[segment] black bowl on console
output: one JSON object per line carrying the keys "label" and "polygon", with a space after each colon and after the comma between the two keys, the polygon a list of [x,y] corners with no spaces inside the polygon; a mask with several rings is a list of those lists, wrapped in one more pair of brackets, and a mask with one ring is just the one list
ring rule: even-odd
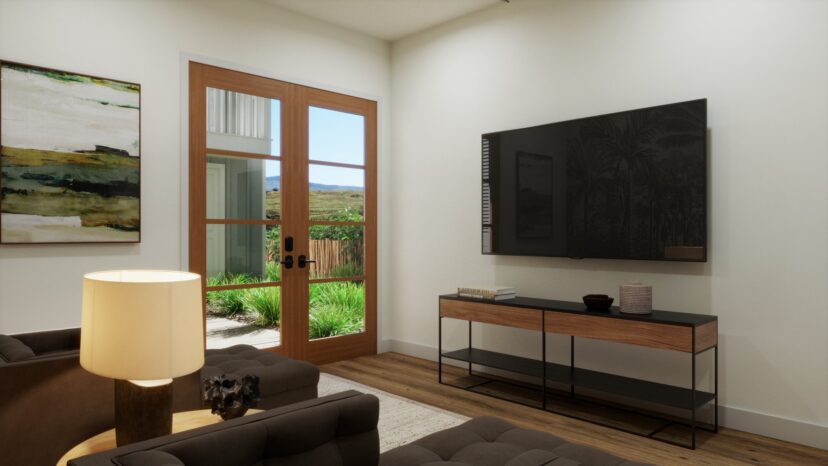
{"label": "black bowl on console", "polygon": [[586,306],[588,310],[595,311],[608,311],[614,300],[615,299],[604,294],[590,294],[582,297],[583,301]]}

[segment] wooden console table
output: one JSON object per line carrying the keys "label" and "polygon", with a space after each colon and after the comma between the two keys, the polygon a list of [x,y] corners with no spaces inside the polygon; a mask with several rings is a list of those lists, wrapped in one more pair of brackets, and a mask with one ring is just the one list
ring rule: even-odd
{"label": "wooden console table", "polygon": [[[534,386],[512,381],[517,386],[537,389],[538,404],[522,403],[535,407],[689,448],[696,449],[696,428],[718,432],[718,323],[717,316],[655,310],[651,315],[621,314],[616,307],[604,312],[588,311],[582,303],[520,297],[502,301],[467,298],[452,294],[439,297],[439,330],[438,379],[440,383],[481,393],[481,388],[494,382],[509,383],[508,379],[487,377],[471,370],[473,364],[540,379],[542,383]],[[691,389],[579,368],[575,364],[575,336],[679,352],[691,355]],[[550,389],[548,383],[569,385],[568,397],[582,403],[598,404],[592,397],[584,398],[577,393],[578,388],[690,412],[690,419],[682,420],[625,407],[622,411],[660,421],[646,433],[629,430],[612,423],[551,408],[547,402],[550,397],[561,396],[562,391]],[[541,349],[540,360],[474,348],[472,344],[472,322],[497,325],[537,331]],[[468,346],[461,349],[443,352],[442,325],[444,317],[468,321]],[[467,387],[443,382],[443,358],[468,362],[468,374],[485,380]],[[546,357],[547,333],[570,335],[570,365],[548,362]],[[713,392],[697,389],[696,357],[712,349],[714,353]],[[686,444],[660,438],[656,435],[671,425],[683,425],[690,428],[690,442]],[[706,425],[697,420],[697,410],[713,402],[713,423]],[[617,403],[603,406],[619,407]],[[489,396],[502,397],[489,392]]]}

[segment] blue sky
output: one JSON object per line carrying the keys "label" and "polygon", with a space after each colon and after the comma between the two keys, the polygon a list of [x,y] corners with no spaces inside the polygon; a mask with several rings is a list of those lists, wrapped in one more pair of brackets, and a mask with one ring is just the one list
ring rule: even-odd
{"label": "blue sky", "polygon": [[[309,157],[311,161],[316,160],[362,165],[364,161],[364,117],[352,114],[314,107],[309,108]],[[360,169],[352,169],[310,164],[310,182],[320,184],[354,186],[364,187],[364,171]],[[280,106],[278,101],[272,101],[271,110],[272,139],[271,154],[279,154],[280,142]],[[268,162],[266,172],[268,176],[280,175],[280,163]],[[283,154],[285,158],[291,154]]]}

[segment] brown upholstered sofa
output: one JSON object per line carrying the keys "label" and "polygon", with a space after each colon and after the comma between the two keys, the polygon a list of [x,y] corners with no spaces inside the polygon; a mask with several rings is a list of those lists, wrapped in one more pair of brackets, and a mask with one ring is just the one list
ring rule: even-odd
{"label": "brown upholstered sofa", "polygon": [[112,421],[101,411],[108,408],[112,417],[113,395],[112,382],[89,373],[80,368],[78,360],[79,332],[68,330],[0,337],[0,438],[0,450],[8,465],[54,465],[61,455],[77,443],[93,434],[111,427]]}
{"label": "brown upholstered sofa", "polygon": [[69,461],[69,466],[207,466],[275,465],[294,466],[359,466],[376,465],[379,460],[379,441],[377,427],[379,407],[377,397],[349,391],[325,397],[309,400],[217,424],[137,443]]}
{"label": "brown upholstered sofa", "polygon": [[[0,336],[0,465],[53,466],[64,453],[82,441],[114,426],[114,398],[113,381],[87,372],[79,363],[80,328],[64,330]],[[205,352],[205,367],[191,375],[174,379],[174,412],[202,409],[201,379],[214,375],[259,375],[262,398],[258,407],[268,409],[316,397],[319,372],[315,366],[243,345]]]}
{"label": "brown upholstered sofa", "polygon": [[[70,329],[13,335],[0,335],[0,450],[1,464],[33,466],[53,466],[61,456],[79,442],[114,426],[113,380],[93,375],[79,366],[80,329]],[[174,411],[183,411],[201,408],[199,373],[174,380]]]}
{"label": "brown upholstered sofa", "polygon": [[442,431],[379,455],[379,438],[377,428],[379,405],[377,397],[348,391],[201,428],[151,440],[70,461],[69,466],[235,466],[248,465],[293,466],[305,465],[322,466],[562,466],[631,466],[640,465],[595,449],[569,443],[555,436],[532,430],[518,428],[501,419],[486,417],[473,419],[460,426]]}
{"label": "brown upholstered sofa", "polygon": [[380,461],[380,466],[539,466],[646,466],[641,463],[631,462],[597,449],[571,443],[548,433],[517,427],[501,419],[493,417],[479,417],[453,428],[438,432],[384,453]]}

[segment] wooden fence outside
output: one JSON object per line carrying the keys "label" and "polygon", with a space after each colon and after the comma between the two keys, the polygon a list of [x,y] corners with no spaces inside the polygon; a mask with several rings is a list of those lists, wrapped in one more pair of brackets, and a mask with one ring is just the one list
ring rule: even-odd
{"label": "wooden fence outside", "polygon": [[316,261],[310,268],[311,278],[345,277],[363,275],[363,268],[364,246],[362,241],[356,240],[340,240],[322,239],[320,240],[310,240],[309,249],[309,258]]}

